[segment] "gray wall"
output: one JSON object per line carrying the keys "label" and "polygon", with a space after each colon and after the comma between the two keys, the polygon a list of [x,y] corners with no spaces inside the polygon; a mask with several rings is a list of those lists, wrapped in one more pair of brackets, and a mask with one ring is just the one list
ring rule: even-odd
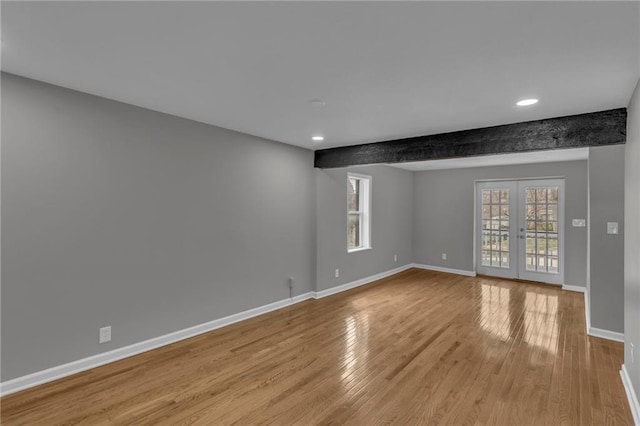
{"label": "gray wall", "polygon": [[[474,200],[475,180],[488,179],[509,179],[533,177],[560,176],[565,177],[566,192],[565,205],[565,284],[586,287],[587,241],[587,228],[573,228],[570,221],[575,218],[586,219],[588,207],[587,196],[587,161],[564,162],[510,166],[486,167],[416,172],[414,178],[414,192],[413,261],[418,263],[470,271],[474,270],[473,248]],[[441,259],[441,253],[447,253],[447,261]]]}
{"label": "gray wall", "polygon": [[[566,176],[566,284],[585,286],[587,266],[592,266],[592,326],[617,331],[621,323],[620,261],[623,237],[606,236],[606,221],[618,221],[626,236],[626,362],[638,387],[639,368],[629,362],[629,342],[640,343],[640,282],[639,193],[640,134],[638,88],[630,106],[627,146],[592,149],[590,162],[592,199],[589,203],[587,161],[420,172],[414,173],[382,165],[314,171],[309,151],[2,73],[2,277],[2,377],[4,381],[289,297],[287,277],[296,277],[295,294],[334,287],[414,262],[463,270],[473,270],[473,210],[474,180],[552,176]],[[372,249],[347,254],[346,184],[348,170],[372,176]],[[587,230],[569,226],[572,218],[586,218],[589,204],[592,211],[592,258],[587,264]],[[623,228],[621,212],[622,149],[626,150],[627,229]],[[98,327],[113,325],[113,342],[98,345]],[[440,259],[441,252],[449,254],[447,262]]]}
{"label": "gray wall", "polygon": [[[628,107],[627,136],[627,142],[625,146],[625,220],[626,224],[624,232],[624,316],[625,350],[625,366],[630,376],[636,395],[640,396],[640,80]],[[635,362],[631,362],[631,344],[635,345],[634,356]]]}
{"label": "gray wall", "polygon": [[[297,278],[296,294],[312,291],[314,254],[314,177],[313,152],[25,79],[2,74],[2,377],[3,381],[283,299],[289,298],[288,276]],[[113,342],[98,345],[98,328],[107,325],[113,326]]]}
{"label": "gray wall", "polygon": [[[413,177],[411,172],[383,165],[323,170],[316,170],[317,214],[317,290],[323,290],[360,279],[410,263],[412,258],[411,247],[413,203]],[[351,253],[347,253],[347,217],[346,213],[347,175],[348,171],[372,176],[372,212],[371,249]],[[335,279],[335,269],[340,269],[340,277]],[[395,253],[399,257],[396,263],[393,258]]]}
{"label": "gray wall", "polygon": [[[590,245],[590,272],[589,295],[591,327],[622,333],[624,329],[623,307],[624,303],[624,183],[624,144],[615,146],[590,148],[588,164],[589,170]],[[607,234],[607,222],[619,222],[619,235]]]}

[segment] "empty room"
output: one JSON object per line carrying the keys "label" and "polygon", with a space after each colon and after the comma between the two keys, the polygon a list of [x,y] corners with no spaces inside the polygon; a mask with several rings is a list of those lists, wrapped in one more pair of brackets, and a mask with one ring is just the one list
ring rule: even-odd
{"label": "empty room", "polygon": [[5,425],[427,425],[640,425],[640,1],[413,1],[1,1],[1,143],[0,424]]}

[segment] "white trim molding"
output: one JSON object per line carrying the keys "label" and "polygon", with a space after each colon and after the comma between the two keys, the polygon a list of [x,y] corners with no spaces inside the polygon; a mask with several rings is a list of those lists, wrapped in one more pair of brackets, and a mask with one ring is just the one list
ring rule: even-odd
{"label": "white trim molding", "polygon": [[106,352],[33,373],[0,383],[0,396],[4,396],[94,368],[189,338],[260,315],[286,307],[315,297],[314,292],[309,292],[297,296],[272,303],[181,330]]}
{"label": "white trim molding", "polygon": [[633,385],[625,365],[623,363],[620,373],[622,381],[627,397],[634,421],[636,426],[640,426],[640,403],[633,387]]}
{"label": "white trim molding", "polygon": [[396,268],[367,277],[341,285],[313,293],[314,298],[318,299],[349,290],[387,277],[404,271],[414,267],[413,264],[409,264]]}
{"label": "white trim molding", "polygon": [[586,327],[587,334],[590,334],[588,333],[591,327],[590,314],[590,303],[589,294],[588,290],[584,292],[585,317]]}
{"label": "white trim molding", "polygon": [[593,327],[589,327],[586,333],[590,336],[611,340],[619,342],[624,342],[624,334],[622,333],[612,331]]}
{"label": "white trim molding", "polygon": [[[576,292],[585,293],[586,293],[586,287],[571,285],[563,284],[562,287],[563,290]],[[585,306],[586,308],[586,303]]]}
{"label": "white trim molding", "polygon": [[[563,290],[576,291],[582,291],[584,295],[585,315],[586,331],[589,336],[601,338],[615,341],[620,342],[624,342],[624,334],[622,333],[612,331],[598,328],[591,326],[590,311],[590,306],[589,293],[586,289],[582,290],[573,290],[566,288],[563,284]],[[568,286],[578,289],[582,287]]]}
{"label": "white trim molding", "polygon": [[437,266],[428,265],[424,264],[413,263],[408,266],[412,267],[422,269],[454,274],[475,277],[477,272],[473,271],[456,269]]}

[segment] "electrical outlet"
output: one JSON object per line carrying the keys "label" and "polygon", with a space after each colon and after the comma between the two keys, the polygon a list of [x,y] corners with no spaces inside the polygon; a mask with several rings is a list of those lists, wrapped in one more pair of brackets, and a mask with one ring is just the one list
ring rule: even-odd
{"label": "electrical outlet", "polygon": [[442,260],[447,260],[447,255],[446,253],[442,253]]}
{"label": "electrical outlet", "polygon": [[103,327],[99,329],[99,342],[100,344],[105,343],[111,341],[111,326],[106,326],[108,327]]}
{"label": "electrical outlet", "polygon": [[395,255],[394,253],[394,262],[397,262],[397,258],[398,258],[396,253]]}
{"label": "electrical outlet", "polygon": [[337,279],[340,275],[339,269],[335,269],[335,276]]}

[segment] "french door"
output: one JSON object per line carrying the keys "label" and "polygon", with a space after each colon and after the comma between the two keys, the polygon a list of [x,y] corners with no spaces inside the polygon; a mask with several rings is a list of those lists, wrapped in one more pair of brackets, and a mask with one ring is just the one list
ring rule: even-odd
{"label": "french door", "polygon": [[540,179],[535,180],[477,182],[476,207],[476,269],[479,274],[557,284],[563,284],[563,265],[564,179]]}

